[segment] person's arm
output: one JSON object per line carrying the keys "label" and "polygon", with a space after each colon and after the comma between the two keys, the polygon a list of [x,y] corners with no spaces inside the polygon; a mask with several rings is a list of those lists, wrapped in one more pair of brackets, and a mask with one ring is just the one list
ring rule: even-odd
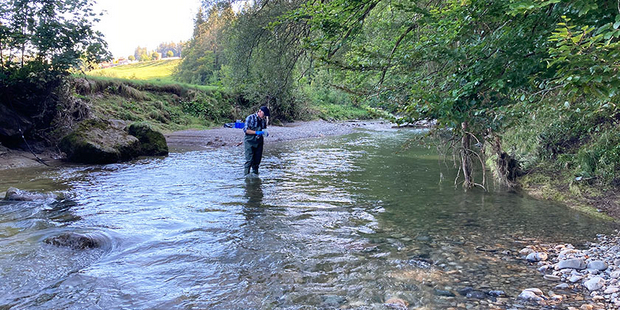
{"label": "person's arm", "polygon": [[257,133],[253,130],[252,130],[248,128],[252,125],[250,124],[252,120],[252,115],[250,115],[247,117],[246,118],[243,130],[245,134],[255,134]]}

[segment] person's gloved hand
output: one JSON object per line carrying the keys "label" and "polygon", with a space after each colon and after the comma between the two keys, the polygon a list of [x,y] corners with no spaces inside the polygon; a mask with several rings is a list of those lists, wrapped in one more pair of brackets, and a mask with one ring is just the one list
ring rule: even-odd
{"label": "person's gloved hand", "polygon": [[256,131],[256,135],[258,136],[262,136],[264,133],[264,131]]}

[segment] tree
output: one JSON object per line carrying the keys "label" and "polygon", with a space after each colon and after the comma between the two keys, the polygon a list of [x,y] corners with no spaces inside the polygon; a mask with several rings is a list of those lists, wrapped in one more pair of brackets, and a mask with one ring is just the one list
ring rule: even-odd
{"label": "tree", "polygon": [[136,59],[134,55],[129,55],[128,58],[128,60],[133,61],[137,60]]}
{"label": "tree", "polygon": [[13,125],[13,129],[7,131],[1,130],[0,141],[4,143],[21,135],[19,131],[31,136],[36,134],[35,130],[39,129],[43,131],[48,127],[57,110],[59,90],[71,70],[76,70],[84,65],[88,65],[111,59],[110,53],[106,51],[107,46],[102,34],[93,29],[93,23],[98,21],[92,7],[95,1],[89,0],[5,0],[0,8],[0,101],[5,111],[12,111],[9,116],[11,120],[7,122],[3,119],[0,123]]}
{"label": "tree", "polygon": [[151,54],[151,60],[156,60],[160,59],[160,54],[158,52],[154,51]]}
{"label": "tree", "polygon": [[[617,6],[607,1],[571,0],[515,0],[511,1],[451,0],[435,1],[333,0],[329,1],[312,1],[287,17],[291,20],[307,20],[312,26],[312,34],[307,45],[316,57],[336,71],[340,77],[340,88],[364,97],[370,103],[403,116],[403,121],[425,118],[435,119],[441,127],[450,128],[460,143],[460,155],[465,189],[474,186],[471,163],[477,156],[470,139],[482,142],[487,136],[499,146],[497,135],[513,123],[542,106],[562,111],[541,98],[550,93],[564,95],[570,102],[589,101],[593,110],[616,105],[620,80],[617,73],[620,55],[617,51],[620,23]],[[586,94],[599,99],[585,98]]]}
{"label": "tree", "polygon": [[169,53],[167,52],[172,52],[172,56],[168,56],[171,57],[180,57],[181,55],[183,42],[176,43],[172,42],[168,42],[170,43],[159,43],[158,47],[154,50],[163,55],[167,55]]}
{"label": "tree", "polygon": [[305,1],[275,0],[277,1],[255,1],[252,5],[248,5],[239,13],[233,29],[229,33],[230,42],[227,49],[227,58],[230,65],[226,82],[229,87],[234,90],[253,105],[268,104],[273,113],[283,119],[293,119],[297,117],[296,99],[293,92],[299,75],[301,60],[308,56],[303,46],[304,40],[310,36],[310,27],[306,20],[284,19],[288,14],[304,5]]}
{"label": "tree", "polygon": [[144,47],[144,48],[139,46],[135,49],[134,53],[134,57],[137,59],[141,61],[145,61],[143,60],[142,59],[142,55],[147,55],[149,54],[146,47]]}
{"label": "tree", "polygon": [[166,53],[166,57],[169,58],[173,57],[174,55],[174,53],[170,50],[169,49]]}
{"label": "tree", "polygon": [[221,3],[212,6],[208,12],[208,16],[204,20],[202,8],[200,9],[195,19],[194,36],[186,45],[182,62],[179,66],[175,74],[176,78],[181,81],[198,84],[218,84],[217,74],[226,62],[224,55],[224,47],[225,33],[235,18],[235,14],[232,10],[230,3]]}

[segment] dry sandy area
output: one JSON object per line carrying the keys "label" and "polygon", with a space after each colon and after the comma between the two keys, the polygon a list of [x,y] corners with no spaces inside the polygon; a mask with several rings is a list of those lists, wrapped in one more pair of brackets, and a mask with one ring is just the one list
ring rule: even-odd
{"label": "dry sandy area", "polygon": [[[266,140],[266,145],[283,141],[349,134],[359,128],[379,129],[393,127],[389,122],[379,121],[347,121],[341,122],[310,121],[306,122],[294,122],[279,126],[269,126],[269,136]],[[233,147],[242,145],[244,134],[242,129],[228,128],[224,127],[206,130],[188,130],[175,132],[165,135],[171,152],[208,149],[222,147]],[[61,155],[53,150],[49,150],[35,156],[31,152],[8,149],[0,145],[0,170],[31,167],[44,166],[36,157],[51,166],[61,166],[64,162],[60,159]]]}

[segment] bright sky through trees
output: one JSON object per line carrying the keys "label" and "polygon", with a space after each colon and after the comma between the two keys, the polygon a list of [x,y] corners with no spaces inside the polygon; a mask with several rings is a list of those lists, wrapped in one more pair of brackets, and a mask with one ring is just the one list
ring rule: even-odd
{"label": "bright sky through trees", "polygon": [[151,0],[97,0],[96,11],[105,11],[100,22],[95,25],[95,29],[99,30],[104,33],[109,49],[113,54],[115,58],[128,56],[133,54],[136,47],[141,46],[153,51],[160,43],[186,41],[191,38],[193,30],[193,21],[200,5],[201,0],[177,0],[173,1]]}

